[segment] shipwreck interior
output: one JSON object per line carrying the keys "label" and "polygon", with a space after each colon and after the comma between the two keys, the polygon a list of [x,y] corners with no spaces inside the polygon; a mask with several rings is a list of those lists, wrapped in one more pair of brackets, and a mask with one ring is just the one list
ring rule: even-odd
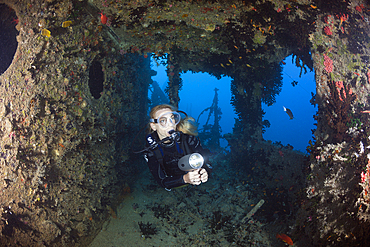
{"label": "shipwreck interior", "polygon": [[[133,196],[135,182],[147,167],[141,155],[134,152],[143,148],[148,109],[154,102],[148,98],[149,87],[154,88],[152,78],[155,74],[150,65],[150,57],[165,64],[169,82],[165,92],[171,104],[177,106],[180,100],[179,93],[183,85],[180,75],[188,71],[209,73],[217,78],[228,75],[231,79],[232,104],[238,117],[232,133],[224,136],[230,148],[228,152],[217,150],[218,144],[212,137],[212,130],[203,136],[207,146],[218,151],[212,159],[216,170],[215,185],[222,191],[221,181],[236,190],[231,204],[243,204],[248,197],[258,201],[227,219],[222,213],[233,208],[211,210],[206,226],[210,235],[203,239],[204,246],[221,246],[222,241],[244,246],[285,245],[275,239],[274,230],[287,232],[298,246],[369,246],[370,166],[370,108],[369,104],[370,88],[370,46],[369,2],[359,0],[322,0],[178,1],[150,0],[121,1],[91,0],[42,0],[8,1],[0,0],[0,139],[0,214],[0,245],[5,246],[88,246],[111,219],[117,219],[118,208]],[[282,87],[282,60],[291,54],[302,74],[315,69],[316,91],[311,102],[319,107],[316,115],[317,125],[313,132],[313,138],[307,145],[308,156],[290,147],[264,140],[261,135],[269,123],[263,120],[262,102],[271,106]],[[173,240],[193,246],[203,233],[191,235],[185,226],[180,226]],[[137,231],[142,233],[141,241],[151,241],[149,236],[158,234],[150,222],[137,222]],[[215,194],[213,202],[220,203],[227,196]],[[171,217],[181,222],[177,215],[164,215],[167,224]],[[216,239],[219,231],[226,235],[224,239]],[[250,232],[264,232],[265,240],[259,236]],[[159,205],[156,212],[167,211]]]}

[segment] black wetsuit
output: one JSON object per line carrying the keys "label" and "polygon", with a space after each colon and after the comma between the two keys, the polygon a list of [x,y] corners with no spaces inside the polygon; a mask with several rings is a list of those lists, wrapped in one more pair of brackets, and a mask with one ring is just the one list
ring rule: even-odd
{"label": "black wetsuit", "polygon": [[[145,160],[146,158],[150,170],[158,184],[167,189],[181,186],[186,184],[183,179],[183,175],[187,173],[178,168],[178,161],[182,156],[193,153],[200,153],[204,159],[204,164],[208,164],[209,150],[202,148],[199,138],[179,132],[179,135],[168,143],[159,144],[145,152]],[[147,147],[153,145],[153,141],[156,143],[160,142],[156,131],[147,136]],[[203,165],[207,172],[211,172],[207,165]]]}

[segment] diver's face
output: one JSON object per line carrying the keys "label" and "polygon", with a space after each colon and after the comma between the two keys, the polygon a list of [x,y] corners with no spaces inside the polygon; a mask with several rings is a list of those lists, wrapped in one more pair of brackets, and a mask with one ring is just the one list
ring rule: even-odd
{"label": "diver's face", "polygon": [[[163,126],[159,123],[150,123],[151,127],[154,131],[157,131],[157,133],[160,139],[161,140],[165,138],[170,136],[169,131],[177,129],[176,128],[176,124],[172,121],[167,121],[165,128],[164,126]],[[159,110],[155,113],[154,119],[157,119],[160,121],[158,118],[162,115],[162,116],[167,114],[165,113],[169,113],[168,116],[170,116],[172,112],[172,110],[168,108],[163,109]]]}

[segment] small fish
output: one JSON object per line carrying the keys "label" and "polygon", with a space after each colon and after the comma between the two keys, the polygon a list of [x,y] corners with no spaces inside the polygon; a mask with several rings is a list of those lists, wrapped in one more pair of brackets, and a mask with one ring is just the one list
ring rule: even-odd
{"label": "small fish", "polygon": [[291,110],[283,106],[284,111],[288,114],[291,120],[293,119],[293,114]]}
{"label": "small fish", "polygon": [[248,67],[253,67],[251,65],[247,64],[245,65]]}
{"label": "small fish", "polygon": [[230,64],[234,63],[229,59],[228,62],[229,60]]}
{"label": "small fish", "polygon": [[50,31],[46,29],[42,29],[41,31],[41,35],[45,36],[46,37],[50,37],[51,36],[51,32]]}
{"label": "small fish", "polygon": [[280,239],[289,245],[293,245],[293,242],[291,238],[285,234],[278,234],[277,233],[276,238]]}
{"label": "small fish", "polygon": [[62,27],[64,28],[68,27],[72,25],[72,21],[65,21],[62,23]]}
{"label": "small fish", "polygon": [[220,65],[224,68],[226,67],[221,63]]}
{"label": "small fish", "polygon": [[100,19],[101,17],[101,22],[102,24],[106,24],[107,22],[107,16],[101,12],[100,15],[101,15]]}

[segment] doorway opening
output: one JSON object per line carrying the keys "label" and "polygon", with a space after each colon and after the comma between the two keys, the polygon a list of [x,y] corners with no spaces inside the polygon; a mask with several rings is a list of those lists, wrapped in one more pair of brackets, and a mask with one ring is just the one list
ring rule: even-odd
{"label": "doorway opening", "polygon": [[[315,127],[314,125],[315,121],[313,117],[316,113],[317,110],[311,102],[316,91],[316,85],[314,75],[314,71],[309,71],[300,77],[299,78],[300,70],[292,61],[292,55],[285,58],[283,68],[283,84],[281,92],[276,96],[274,105],[268,106],[263,103],[262,107],[265,112],[264,118],[270,122],[270,127],[265,129],[263,136],[264,139],[285,145],[289,144],[296,150],[307,153],[306,148],[313,135],[311,130]],[[293,116],[293,120],[284,110],[284,107],[292,112]]]}
{"label": "doorway opening", "polygon": [[[281,92],[276,96],[276,100],[274,104],[270,106],[262,103],[262,107],[265,112],[263,119],[269,121],[270,127],[264,129],[263,139],[284,145],[291,145],[296,150],[306,153],[307,142],[312,139],[312,131],[315,121],[313,117],[317,110],[312,103],[316,87],[314,75],[314,71],[309,71],[300,77],[300,69],[292,62],[292,55],[283,60],[283,86]],[[231,103],[231,78],[226,76],[223,77],[219,80],[207,73],[193,73],[189,71],[181,75],[183,83],[180,95],[179,109],[183,110],[195,119],[199,121],[199,131],[201,132],[207,124],[214,122],[214,115],[210,115],[208,111],[203,111],[211,107],[217,88],[218,100],[218,105],[221,111],[220,120],[220,124],[221,134],[232,133],[237,116]],[[149,95],[152,105],[170,102],[165,92],[169,80],[166,71],[165,63],[156,62],[152,60],[152,69],[156,71],[156,75],[152,77],[153,83]],[[284,111],[284,107],[291,110],[294,116],[292,120]],[[224,148],[229,144],[225,139],[220,139],[220,146]],[[154,90],[157,97],[153,98]]]}
{"label": "doorway opening", "polygon": [[[193,73],[189,71],[180,75],[184,84],[179,92],[180,96],[179,109],[184,111],[196,120],[198,120],[198,128],[200,135],[204,131],[208,131],[207,126],[211,125],[215,122],[214,115],[210,110],[214,100],[215,92],[217,92],[218,98],[218,106],[221,112],[219,115],[220,134],[232,133],[236,116],[233,106],[231,104],[231,92],[230,88],[231,78],[226,76],[222,77],[220,80],[213,76],[207,73]],[[169,80],[167,76],[166,69],[163,64],[152,61],[152,69],[158,73],[152,77],[153,83],[149,92],[149,98],[153,106],[158,104],[170,102],[165,92]],[[228,144],[225,139],[221,138],[220,141],[220,147],[225,148]]]}

